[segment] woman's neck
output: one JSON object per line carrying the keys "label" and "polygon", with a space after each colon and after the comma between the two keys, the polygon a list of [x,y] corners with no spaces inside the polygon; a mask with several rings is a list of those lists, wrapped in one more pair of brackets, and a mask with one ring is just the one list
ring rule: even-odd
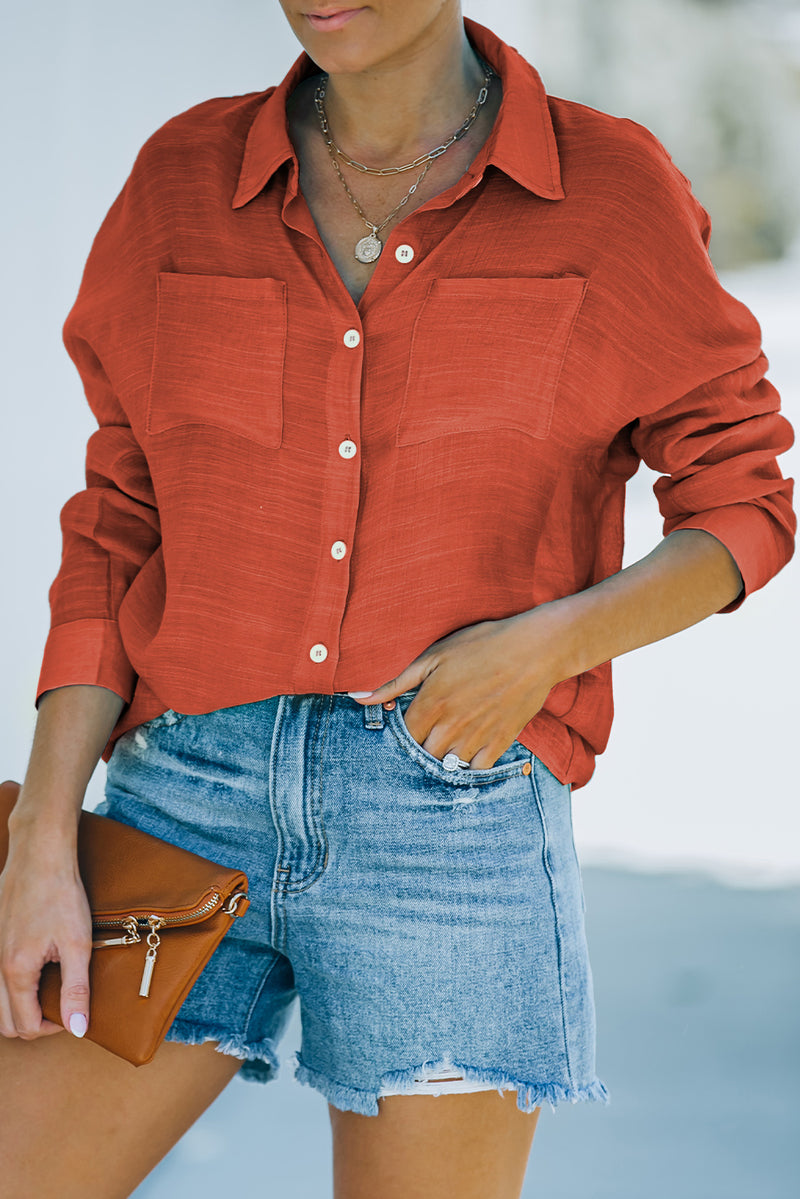
{"label": "woman's neck", "polygon": [[457,38],[443,39],[401,64],[387,66],[360,73],[330,75],[327,86],[325,105],[332,134],[337,144],[351,156],[376,168],[395,165],[414,158],[446,139],[463,123],[475,102],[483,80],[483,69],[462,28]]}

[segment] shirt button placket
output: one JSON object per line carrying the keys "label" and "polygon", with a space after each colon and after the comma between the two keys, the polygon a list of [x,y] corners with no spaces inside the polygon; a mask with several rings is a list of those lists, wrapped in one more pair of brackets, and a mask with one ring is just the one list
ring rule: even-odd
{"label": "shirt button placket", "polygon": [[[356,471],[351,488],[347,489],[348,500],[345,501],[346,507],[342,512],[331,510],[331,518],[338,524],[354,523],[358,500],[358,472]],[[343,386],[343,392],[349,391],[352,396],[352,416],[357,420],[360,409],[361,375],[357,369],[354,379],[352,374],[349,388]],[[337,444],[338,456],[346,462],[356,458],[358,451],[358,446],[352,438],[347,436]],[[343,345],[348,350],[356,350],[361,345],[362,337],[361,332],[356,328],[348,328],[342,336]],[[309,656],[312,662],[320,664],[325,662],[329,655],[329,649],[324,643],[319,642],[310,647]],[[348,553],[348,544],[342,539],[333,542],[330,546],[331,559],[338,562],[346,558]],[[341,575],[337,572],[336,578],[342,581],[337,584],[337,589],[346,582],[346,575]],[[340,605],[334,603],[333,607],[337,610]]]}

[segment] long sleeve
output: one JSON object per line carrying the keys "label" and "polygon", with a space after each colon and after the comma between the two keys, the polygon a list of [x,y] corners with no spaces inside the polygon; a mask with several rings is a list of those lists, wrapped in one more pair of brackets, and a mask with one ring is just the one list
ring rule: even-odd
{"label": "long sleeve", "polygon": [[679,529],[704,529],[719,539],[731,553],[743,577],[744,591],[725,611],[732,611],[742,603],[747,594],[765,585],[792,553],[795,521],[791,504],[792,481],[783,478],[774,458],[793,443],[789,423],[778,414],[779,394],[764,376],[768,362],[760,350],[756,358],[745,366],[707,382],[670,405],[639,420],[632,434],[632,444],[649,467],[662,473],[654,488],[664,520],[664,535]]}
{"label": "long sleeve", "polygon": [[793,481],[784,479],[775,459],[793,444],[792,428],[780,411],[780,395],[765,375],[769,364],[761,347],[761,329],[753,313],[721,286],[708,254],[711,218],[693,194],[689,182],[651,132],[628,122],[634,132],[640,153],[629,166],[631,192],[624,237],[635,250],[626,258],[617,257],[616,298],[621,316],[612,350],[626,366],[626,398],[640,410],[626,431],[632,451],[661,476],[654,486],[667,535],[677,529],[702,528],[717,537],[731,552],[744,580],[744,592],[725,611],[735,610],[749,593],[765,585],[792,556],[796,521],[791,505]]}
{"label": "long sleeve", "polygon": [[119,611],[133,579],[161,544],[160,520],[147,462],[94,343],[106,341],[121,315],[115,308],[124,266],[119,252],[129,199],[127,184],[101,226],[86,264],[79,294],[64,324],[64,344],[79,373],[98,428],[89,439],[86,458],[86,488],[70,498],[61,511],[62,563],[49,592],[51,622],[37,688],[36,703],[46,690],[66,684],[89,683],[110,688],[130,703],[137,678],[124,647],[119,628]]}

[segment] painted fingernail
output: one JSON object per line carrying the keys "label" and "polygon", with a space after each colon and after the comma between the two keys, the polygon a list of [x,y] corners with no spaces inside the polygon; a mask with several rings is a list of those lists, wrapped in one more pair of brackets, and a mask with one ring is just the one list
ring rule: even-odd
{"label": "painted fingernail", "polygon": [[88,1025],[86,1016],[80,1013],[74,1013],[70,1016],[69,1023],[70,1031],[77,1037],[81,1038],[85,1035]]}
{"label": "painted fingernail", "polygon": [[370,691],[354,691],[352,692],[348,692],[349,696],[355,699],[360,699],[367,698],[374,693]]}

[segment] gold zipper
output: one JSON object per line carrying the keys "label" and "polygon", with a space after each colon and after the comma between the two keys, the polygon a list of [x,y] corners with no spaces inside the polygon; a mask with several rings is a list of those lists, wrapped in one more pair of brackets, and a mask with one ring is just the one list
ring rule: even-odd
{"label": "gold zipper", "polygon": [[[183,913],[176,915],[160,917],[164,924],[181,923],[189,921],[211,912],[219,903],[221,899],[220,894],[215,891],[202,906],[188,913]],[[125,917],[103,918],[93,919],[92,923],[95,927],[118,926],[128,927],[132,922],[136,927],[148,928],[150,917],[138,917],[130,915]],[[137,933],[135,939],[140,940]]]}
{"label": "gold zipper", "polygon": [[[137,944],[141,942],[139,928],[148,928],[147,948],[139,993],[140,997],[148,997],[153,973],[161,940],[157,930],[170,924],[184,924],[209,914],[221,904],[221,895],[215,891],[201,906],[190,912],[165,916],[151,914],[146,917],[138,917],[132,914],[124,917],[93,919],[93,925],[97,928],[118,926],[126,929],[126,935],[121,937],[93,940],[92,948]],[[239,901],[247,898],[246,892],[237,892],[229,898],[222,910],[228,915],[236,916]]]}

